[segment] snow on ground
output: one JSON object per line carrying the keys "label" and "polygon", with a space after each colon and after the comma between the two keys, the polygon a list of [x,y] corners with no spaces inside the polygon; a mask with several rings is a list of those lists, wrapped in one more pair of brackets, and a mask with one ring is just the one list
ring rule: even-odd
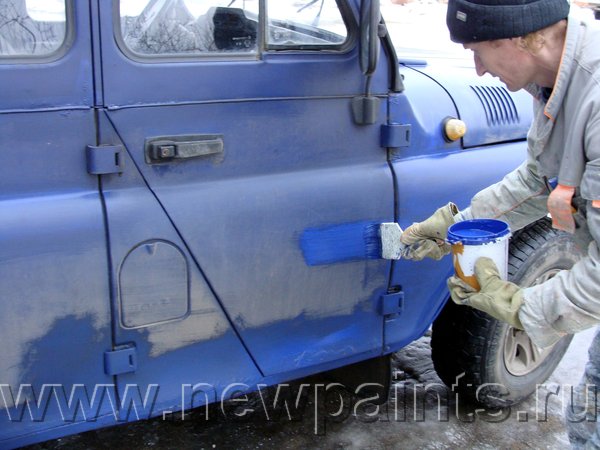
{"label": "snow on ground", "polygon": [[[66,448],[70,450],[97,449],[105,448],[113,450],[137,448],[170,449],[348,449],[425,449],[430,450],[460,448],[485,450],[492,449],[564,449],[569,447],[563,421],[563,411],[566,401],[560,394],[579,382],[587,357],[587,348],[594,334],[593,328],[576,335],[565,357],[554,373],[539,391],[539,395],[498,415],[476,412],[473,405],[458,405],[451,397],[439,407],[437,394],[446,391],[434,372],[430,356],[429,336],[425,336],[394,355],[395,382],[389,402],[377,408],[373,406],[356,409],[357,417],[345,410],[340,416],[341,420],[334,419],[341,403],[337,395],[330,404],[315,407],[312,397],[299,414],[290,420],[285,415],[267,420],[257,397],[254,404],[255,412],[237,420],[226,420],[218,412],[218,408],[209,409],[208,417],[203,407],[184,419],[163,420],[159,418],[81,434],[33,446],[29,450]],[[347,396],[345,407],[353,404]],[[429,394],[423,395],[425,385]],[[551,395],[558,390],[559,395]]]}

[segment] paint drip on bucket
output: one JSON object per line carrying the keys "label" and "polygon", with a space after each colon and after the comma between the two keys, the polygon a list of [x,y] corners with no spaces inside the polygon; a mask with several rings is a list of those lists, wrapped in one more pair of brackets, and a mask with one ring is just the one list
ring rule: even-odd
{"label": "paint drip on bucket", "polygon": [[508,246],[511,233],[507,223],[496,219],[473,219],[459,222],[449,226],[447,240],[452,247],[453,261],[456,275],[476,290],[481,289],[474,273],[475,262],[481,257],[487,257],[492,259],[499,270],[501,278],[506,280],[508,273]]}

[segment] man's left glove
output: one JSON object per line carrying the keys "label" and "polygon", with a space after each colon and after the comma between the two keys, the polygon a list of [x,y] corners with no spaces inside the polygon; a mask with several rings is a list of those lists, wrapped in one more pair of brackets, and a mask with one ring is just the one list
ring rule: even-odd
{"label": "man's left glove", "polygon": [[490,258],[482,257],[476,260],[474,268],[475,275],[482,289],[476,290],[456,276],[449,277],[447,284],[453,301],[460,305],[468,305],[484,312],[497,319],[505,322],[514,327],[522,330],[523,328],[518,316],[518,312],[524,301],[521,288],[514,283],[502,280],[495,264]]}

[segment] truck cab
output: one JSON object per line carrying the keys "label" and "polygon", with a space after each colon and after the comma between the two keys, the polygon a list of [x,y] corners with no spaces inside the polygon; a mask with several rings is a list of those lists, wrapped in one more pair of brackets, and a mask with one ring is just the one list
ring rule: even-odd
{"label": "truck cab", "polygon": [[[301,1],[229,0],[0,0],[0,173],[0,340],[5,346],[0,363],[0,447],[9,448],[215,402],[238,393],[360,363],[368,380],[384,383],[389,355],[426,333],[448,300],[446,279],[452,272],[451,260],[420,262],[373,259],[310,266],[303,256],[299,238],[306,229],[360,221],[397,222],[403,229],[451,200],[464,208],[476,191],[500,179],[524,159],[532,100],[527,94],[510,92],[495,79],[478,79],[471,67],[434,66],[421,56],[399,59],[376,0]],[[448,119],[462,120],[468,129],[464,137],[448,136]]]}

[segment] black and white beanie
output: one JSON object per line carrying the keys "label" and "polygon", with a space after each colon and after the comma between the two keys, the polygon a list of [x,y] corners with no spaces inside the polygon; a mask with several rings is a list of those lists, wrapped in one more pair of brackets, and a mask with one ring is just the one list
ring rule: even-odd
{"label": "black and white beanie", "polygon": [[448,6],[446,20],[452,42],[466,43],[518,37],[523,36],[551,25],[567,17],[570,6],[567,0],[448,0]]}

